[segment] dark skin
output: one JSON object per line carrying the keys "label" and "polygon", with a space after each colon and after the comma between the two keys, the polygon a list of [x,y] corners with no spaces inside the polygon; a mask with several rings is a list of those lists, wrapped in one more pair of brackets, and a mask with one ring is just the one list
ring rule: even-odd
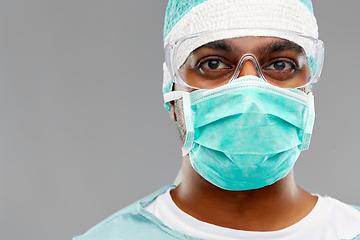
{"label": "dark skin", "polygon": [[173,200],[180,209],[198,220],[219,226],[233,229],[249,231],[274,231],[286,228],[294,224],[302,219],[311,212],[317,201],[317,197],[310,194],[295,184],[292,171],[284,178],[271,185],[260,189],[243,191],[230,191],[221,189],[210,183],[200,176],[191,166],[188,157],[185,157],[183,161],[183,180],[177,187],[170,192]]}
{"label": "dark skin", "polygon": [[[297,185],[294,180],[293,170],[285,177],[279,180],[273,184],[259,189],[242,191],[231,191],[222,189],[212,184],[199,175],[192,167],[188,155],[183,158],[182,171],[182,182],[174,189],[170,193],[173,200],[178,207],[184,212],[201,221],[223,227],[240,230],[251,231],[277,231],[288,227],[298,222],[310,213],[316,204],[317,198],[304,190]],[[250,61],[246,61],[238,76],[253,75],[258,76],[253,64]],[[171,116],[174,121],[178,121],[174,106],[174,102],[170,102]],[[194,90],[176,84],[175,90],[192,91]],[[309,89],[303,89],[306,93]]]}
{"label": "dark skin", "polygon": [[[179,74],[182,79],[186,79],[187,84],[198,88],[205,89],[214,88],[222,85],[229,81],[232,75],[237,67],[242,56],[246,54],[251,54],[257,58],[259,65],[267,81],[276,86],[284,88],[295,88],[306,84],[310,74],[310,70],[304,59],[306,55],[303,49],[298,45],[290,41],[274,37],[252,37],[244,37],[217,41],[206,44],[198,48],[191,53],[184,63],[179,69]],[[215,61],[215,68],[210,68],[208,63]],[[280,63],[283,69],[275,69],[275,65]],[[239,77],[247,75],[240,74]]]}

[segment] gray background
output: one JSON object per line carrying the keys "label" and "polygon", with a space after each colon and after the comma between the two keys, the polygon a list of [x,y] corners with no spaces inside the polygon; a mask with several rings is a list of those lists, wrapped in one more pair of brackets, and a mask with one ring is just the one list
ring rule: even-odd
{"label": "gray background", "polygon": [[[163,53],[162,44],[162,29],[166,0],[139,1],[127,0],[31,0],[1,0],[0,5],[0,169],[0,239],[43,239],[62,240],[80,234],[119,209],[165,185],[173,182],[181,163],[181,152],[176,127],[163,107],[161,90]],[[315,85],[316,111],[316,123],[310,149],[302,154],[295,168],[297,182],[308,191],[332,196],[348,203],[360,205],[359,119],[360,83],[358,74],[360,50],[359,44],[360,0],[315,0],[314,6],[320,29],[320,37],[326,44],[325,64],[321,81]]]}

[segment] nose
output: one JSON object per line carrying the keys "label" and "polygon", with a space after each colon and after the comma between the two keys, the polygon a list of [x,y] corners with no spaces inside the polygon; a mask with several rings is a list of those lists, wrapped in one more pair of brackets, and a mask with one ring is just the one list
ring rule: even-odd
{"label": "nose", "polygon": [[250,75],[260,77],[256,69],[255,64],[252,59],[248,59],[244,61],[242,66],[239,67],[241,67],[240,72],[238,75],[238,78],[241,77]]}

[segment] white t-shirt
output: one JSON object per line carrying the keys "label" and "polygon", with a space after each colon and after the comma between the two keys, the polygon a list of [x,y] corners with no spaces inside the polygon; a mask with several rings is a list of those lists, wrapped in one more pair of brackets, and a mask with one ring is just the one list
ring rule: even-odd
{"label": "white t-shirt", "polygon": [[327,240],[352,239],[360,234],[360,212],[354,208],[330,197],[324,197],[318,196],[318,200],[312,211],[304,218],[295,224],[284,229],[277,231],[259,232],[238,230],[221,227],[198,220],[179,209],[172,199],[169,190],[163,194],[159,196],[151,203],[144,208],[153,214],[169,227],[183,234],[198,238],[210,240],[237,240],[241,239],[252,240],[276,240],[288,239],[295,240],[314,240],[325,239]]}

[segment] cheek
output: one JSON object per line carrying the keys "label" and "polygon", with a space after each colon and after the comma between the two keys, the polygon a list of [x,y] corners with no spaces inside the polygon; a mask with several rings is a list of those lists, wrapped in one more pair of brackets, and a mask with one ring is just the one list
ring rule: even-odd
{"label": "cheek", "polygon": [[[198,71],[196,70],[190,70],[184,71],[180,70],[179,73],[181,78],[184,82],[190,86],[201,89],[211,89],[222,86],[223,85],[229,82],[231,78],[234,75],[231,73],[227,74],[226,77],[213,80],[211,80],[207,79],[200,75]],[[189,89],[188,87],[187,91],[190,92],[195,90],[197,89]]]}
{"label": "cheek", "polygon": [[176,122],[177,121],[177,117],[176,116],[173,102],[168,103],[170,104],[170,115],[174,122],[175,121]]}
{"label": "cheek", "polygon": [[181,137],[182,144],[184,144],[186,138],[186,134],[187,130],[186,129],[186,125],[184,116],[183,111],[183,107],[182,100],[178,100],[174,102],[174,110],[176,115],[177,123],[179,131],[180,139]]}

